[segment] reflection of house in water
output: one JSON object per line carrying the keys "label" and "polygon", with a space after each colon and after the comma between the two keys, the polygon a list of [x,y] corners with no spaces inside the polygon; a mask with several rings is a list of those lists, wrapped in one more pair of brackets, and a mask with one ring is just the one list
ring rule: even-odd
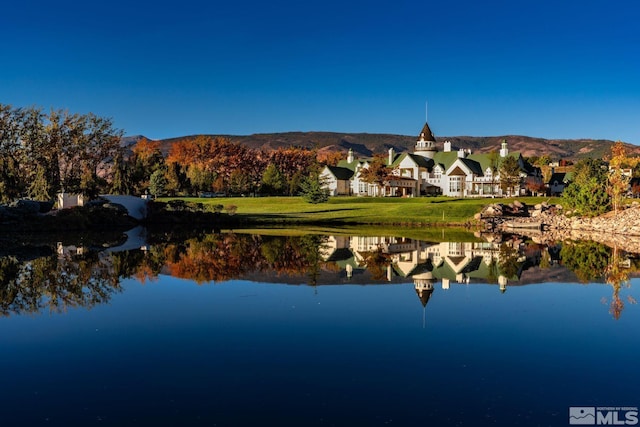
{"label": "reflection of house in water", "polygon": [[62,242],[58,242],[56,246],[57,253],[59,258],[63,258],[70,257],[78,255],[83,255],[85,250],[83,246],[68,245],[64,246]]}
{"label": "reflection of house in water", "polygon": [[491,283],[498,283],[501,291],[505,292],[507,283],[518,277],[508,277],[500,271],[500,244],[491,242],[445,242],[435,243],[400,237],[342,236],[330,236],[327,242],[324,255],[325,261],[334,261],[345,270],[348,277],[354,274],[354,270],[362,269],[367,254],[377,251],[388,256],[387,277],[389,281],[395,276],[412,279],[421,302],[425,305],[429,299],[436,283],[441,282],[442,289],[449,289],[451,283],[468,284],[472,282]]}

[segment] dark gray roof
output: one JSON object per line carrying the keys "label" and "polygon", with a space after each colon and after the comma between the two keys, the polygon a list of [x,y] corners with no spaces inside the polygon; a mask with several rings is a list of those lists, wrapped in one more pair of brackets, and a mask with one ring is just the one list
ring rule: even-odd
{"label": "dark gray roof", "polygon": [[460,159],[475,175],[480,176],[484,176],[484,172],[480,163],[474,160],[466,158],[460,158]]}
{"label": "dark gray roof", "polygon": [[407,156],[411,158],[419,167],[427,168],[427,169],[431,170],[434,165],[434,161],[423,156],[419,155],[411,154],[407,154]]}
{"label": "dark gray roof", "polygon": [[347,168],[335,166],[327,166],[327,167],[332,174],[339,180],[349,180],[354,175],[354,171],[351,170]]}
{"label": "dark gray roof", "polygon": [[555,182],[560,183],[565,183],[566,173],[562,172],[563,173],[557,172],[552,174],[549,180],[549,185],[553,184]]}

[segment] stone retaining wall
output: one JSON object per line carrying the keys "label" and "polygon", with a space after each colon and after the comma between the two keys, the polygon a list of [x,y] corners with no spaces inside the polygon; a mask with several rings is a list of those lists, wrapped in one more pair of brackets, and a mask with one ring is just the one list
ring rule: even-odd
{"label": "stone retaining wall", "polygon": [[[487,224],[487,228],[498,231],[514,233],[514,229],[507,227],[506,223],[524,224],[529,223],[542,223],[542,232],[522,231],[522,233],[532,236],[533,240],[542,243],[548,243],[566,240],[591,240],[596,241],[631,252],[640,253],[640,205],[636,204],[616,213],[612,212],[594,218],[590,218],[565,215],[561,206],[540,204],[528,210],[528,216],[486,215],[487,207],[481,215],[481,219]],[[494,205],[488,212],[498,212]]]}

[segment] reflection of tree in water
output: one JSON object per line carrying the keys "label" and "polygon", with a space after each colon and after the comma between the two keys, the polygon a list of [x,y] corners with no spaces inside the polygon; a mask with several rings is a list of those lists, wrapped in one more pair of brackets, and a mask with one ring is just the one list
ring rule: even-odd
{"label": "reflection of tree in water", "polygon": [[521,266],[521,264],[518,260],[520,256],[520,250],[509,243],[503,243],[500,247],[499,255],[499,259],[498,263],[499,269],[503,276],[507,278],[512,278],[517,276]]}
{"label": "reflection of tree in water", "polygon": [[373,280],[384,280],[386,277],[387,269],[391,262],[391,256],[383,252],[382,247],[375,250],[363,252],[360,252],[363,258],[361,263],[371,274]]}
{"label": "reflection of tree in water", "polygon": [[614,289],[610,306],[610,314],[617,320],[619,319],[624,308],[624,303],[620,297],[620,291],[623,286],[630,286],[628,270],[622,266],[622,257],[617,245],[613,250],[610,262],[605,272],[605,279],[608,284],[612,285],[613,289]]}
{"label": "reflection of tree in water", "polygon": [[499,268],[497,259],[494,257],[492,257],[488,265],[488,273],[486,279],[487,283],[498,283],[499,272]]}
{"label": "reflection of tree in water", "polygon": [[307,235],[300,237],[281,237],[249,235],[228,233],[224,234],[211,234],[188,240],[180,244],[165,244],[165,263],[172,275],[202,283],[213,281],[224,281],[254,272],[272,271],[279,274],[298,275],[307,273],[311,284],[315,284],[323,263],[321,256],[322,245],[326,240],[325,236]]}
{"label": "reflection of tree in water", "polygon": [[591,241],[580,241],[576,242],[564,242],[560,253],[564,266],[573,271],[582,283],[588,283],[594,281],[602,281],[606,270],[609,264],[611,253],[610,249],[605,245]]}
{"label": "reflection of tree in water", "polygon": [[139,282],[143,284],[148,280],[154,280],[161,270],[163,265],[161,261],[162,257],[158,257],[158,248],[153,247],[150,251],[140,251],[136,250],[132,251],[116,252],[110,254],[111,258],[111,262],[114,280],[119,280],[120,277],[135,277]]}
{"label": "reflection of tree in water", "polygon": [[0,314],[5,315],[27,313],[35,313],[47,309],[53,312],[62,312],[74,307],[91,307],[108,302],[112,294],[121,290],[118,277],[113,272],[108,257],[104,259],[94,252],[78,256],[67,256],[60,259],[55,254],[26,261],[19,261],[14,257],[5,257],[0,260]]}
{"label": "reflection of tree in water", "polygon": [[[143,283],[157,278],[161,271],[200,283],[227,280],[263,272],[302,277],[311,285],[317,285],[321,272],[341,269],[334,261],[325,261],[323,255],[327,253],[327,238],[318,234],[293,237],[264,236],[228,233],[224,234],[204,234],[177,242],[156,242],[147,249],[113,253],[86,251],[82,254],[59,256],[50,248],[28,256],[22,255],[0,257],[0,314],[33,313],[46,309],[57,312],[66,310],[70,307],[90,307],[107,302],[115,292],[120,292],[120,278],[132,277]],[[628,275],[635,265],[623,265],[622,260],[628,261],[624,252],[593,242],[569,242],[562,246],[561,257],[565,266],[573,271],[582,282],[605,281],[614,288],[610,308],[611,315],[618,320],[625,305],[619,293],[623,285],[628,285]],[[539,247],[529,251],[529,257],[523,262],[522,245],[512,242],[502,243],[497,257],[492,256],[488,266],[486,280],[491,283],[516,277],[528,263],[540,263],[540,257],[530,255],[541,252]],[[392,257],[379,248],[358,254],[361,258],[360,264],[368,269],[373,280],[385,280]],[[636,302],[629,296],[630,303]]]}
{"label": "reflection of tree in water", "polygon": [[265,258],[267,270],[272,270],[279,274],[296,275],[309,274],[310,284],[315,284],[320,270],[324,263],[322,260],[321,252],[326,241],[326,237],[318,235],[305,235],[300,237],[272,237],[263,239],[263,246],[262,253]]}
{"label": "reflection of tree in water", "polygon": [[[583,241],[579,242],[564,243],[561,253],[564,265],[574,271],[581,282],[585,283],[602,280],[614,287],[609,312],[618,321],[624,308],[624,302],[620,296],[620,292],[623,286],[630,287],[629,273],[634,270],[634,264],[624,265],[627,254],[617,247],[611,248],[603,244],[591,241]],[[635,303],[633,297],[629,295],[629,302]]]}
{"label": "reflection of tree in water", "polygon": [[312,235],[305,235],[300,240],[300,246],[301,252],[305,258],[308,265],[307,268],[307,273],[310,285],[316,286],[321,269],[323,267],[324,263],[322,255],[327,240],[326,236]]}
{"label": "reflection of tree in water", "polygon": [[253,269],[261,261],[259,237],[255,237],[243,235],[242,237],[232,233],[224,234],[209,234],[196,238],[190,239],[180,244],[167,244],[164,249],[166,255],[165,263],[172,276],[193,280],[200,284],[212,281],[223,281],[231,279]]}

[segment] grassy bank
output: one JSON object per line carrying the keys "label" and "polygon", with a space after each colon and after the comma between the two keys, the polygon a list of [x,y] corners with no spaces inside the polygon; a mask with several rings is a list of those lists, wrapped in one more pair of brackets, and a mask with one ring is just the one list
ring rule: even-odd
{"label": "grassy bank", "polygon": [[[360,197],[332,197],[328,203],[315,205],[304,202],[301,197],[276,197],[240,198],[184,198],[180,200],[210,205],[237,206],[237,219],[250,224],[310,224],[377,225],[407,226],[432,225],[462,226],[474,223],[473,216],[486,205],[492,203],[510,203],[515,199],[456,199],[445,197],[423,198],[382,198]],[[557,204],[561,199],[528,197],[518,199],[526,204],[534,204],[546,200]],[[169,201],[169,198],[164,198],[160,201]]]}

